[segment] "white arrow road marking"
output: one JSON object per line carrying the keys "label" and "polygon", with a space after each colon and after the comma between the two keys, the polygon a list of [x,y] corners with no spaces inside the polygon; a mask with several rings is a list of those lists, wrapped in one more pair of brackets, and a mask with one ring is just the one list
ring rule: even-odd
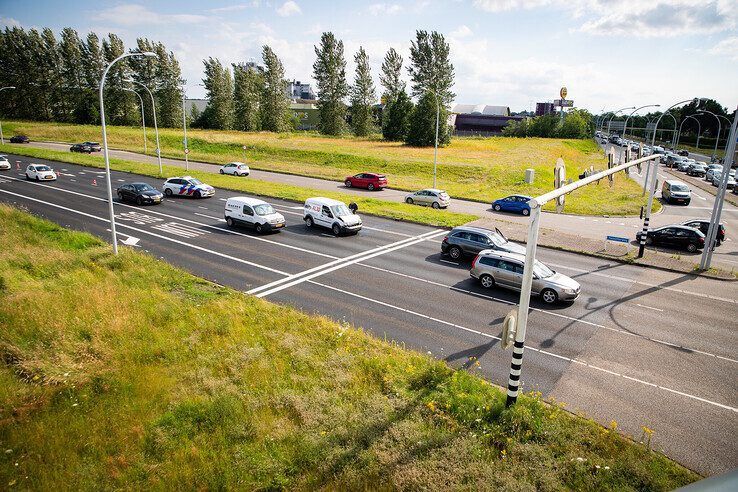
{"label": "white arrow road marking", "polygon": [[130,246],[137,246],[137,245],[140,240],[139,238],[131,236],[128,236],[128,238],[120,241],[123,244]]}

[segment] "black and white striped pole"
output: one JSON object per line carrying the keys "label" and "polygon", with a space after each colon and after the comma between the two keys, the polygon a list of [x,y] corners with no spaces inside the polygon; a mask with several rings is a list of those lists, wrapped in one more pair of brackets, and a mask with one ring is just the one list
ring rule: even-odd
{"label": "black and white striped pole", "polygon": [[528,229],[525,260],[517,316],[512,312],[507,316],[503,325],[503,333],[501,345],[503,349],[508,347],[512,333],[514,333],[513,351],[508,382],[506,405],[508,407],[516,403],[520,390],[522,366],[529,308],[540,223],[541,209],[546,203],[552,200],[557,200],[557,206],[563,208],[565,194],[598,181],[613,174],[655,159],[657,154],[626,163],[622,163],[609,169],[592,174],[572,183],[564,184],[561,178],[557,179],[557,184],[562,183],[560,187],[530,200],[530,221]]}

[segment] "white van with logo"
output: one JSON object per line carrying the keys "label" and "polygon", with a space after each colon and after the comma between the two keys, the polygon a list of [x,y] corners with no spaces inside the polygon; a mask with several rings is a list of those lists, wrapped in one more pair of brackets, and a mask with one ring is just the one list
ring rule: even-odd
{"label": "white van with logo", "polygon": [[226,222],[229,227],[233,227],[237,225],[254,228],[259,233],[261,233],[278,230],[285,226],[285,219],[283,215],[275,211],[273,207],[268,203],[258,199],[246,197],[231,197],[226,201],[224,214]]}
{"label": "white van with logo", "polygon": [[335,236],[345,233],[356,234],[362,227],[362,222],[360,217],[355,214],[355,208],[351,209],[341,201],[320,197],[316,197],[307,199],[304,205],[304,220],[307,227],[320,226],[331,230]]}

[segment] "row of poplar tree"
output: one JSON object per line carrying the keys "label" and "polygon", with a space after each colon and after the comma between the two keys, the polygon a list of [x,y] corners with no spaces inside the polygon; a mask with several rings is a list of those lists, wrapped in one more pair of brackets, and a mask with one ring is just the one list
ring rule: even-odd
{"label": "row of poplar tree", "polygon": [[[16,86],[13,91],[4,90],[0,98],[0,109],[3,115],[22,119],[90,124],[99,123],[99,85],[102,74],[108,63],[126,52],[123,41],[113,33],[101,39],[95,32],[81,38],[73,28],[63,28],[58,39],[49,27],[42,30],[6,27],[0,34],[0,86]],[[126,80],[130,78],[150,88],[156,99],[158,125],[173,127],[182,124],[182,83],[180,67],[173,53],[161,43],[139,37],[134,51],[151,51],[157,54],[157,58],[141,57],[128,57],[113,66],[107,76],[105,87],[106,121],[112,124],[131,125],[140,123],[140,99],[129,90],[135,89],[140,93],[144,102],[146,120],[151,121],[152,111],[149,95],[138,86]]]}
{"label": "row of poplar tree", "polygon": [[[439,143],[448,143],[450,133],[446,123],[448,106],[456,95],[452,92],[454,69],[449,58],[449,45],[439,32],[417,31],[415,40],[411,42],[409,73],[411,81],[411,95],[407,92],[405,83],[402,79],[403,59],[392,47],[384,57],[379,78],[383,87],[383,110],[375,111],[376,92],[366,51],[361,46],[354,56],[356,66],[353,85],[347,81],[343,42],[330,32],[323,33],[319,45],[315,47],[316,59],[313,66],[313,76],[317,83],[317,88],[320,132],[329,135],[341,135],[349,129],[357,136],[367,136],[381,129],[384,139],[407,142],[412,145],[433,145],[435,137],[436,116],[439,120]],[[283,65],[272,49],[265,45],[262,49],[263,67],[253,63],[233,64],[230,69],[215,58],[204,60],[205,76],[203,80],[207,93],[208,104],[202,113],[194,112],[195,125],[206,128],[252,131],[262,130],[279,132],[292,130],[298,123],[290,110]],[[411,96],[417,98],[417,104],[413,103]]]}

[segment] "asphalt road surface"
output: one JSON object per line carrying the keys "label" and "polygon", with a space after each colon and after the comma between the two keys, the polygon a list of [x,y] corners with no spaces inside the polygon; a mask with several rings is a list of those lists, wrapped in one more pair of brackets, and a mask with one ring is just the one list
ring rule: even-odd
{"label": "asphalt road surface", "polygon": [[[631,238],[635,245],[635,234],[642,229],[642,220],[637,217],[575,216],[544,212],[541,221],[543,227],[602,241],[604,247],[606,235]],[[390,201],[403,202],[408,192],[392,189],[370,192],[366,190],[345,187],[341,182],[295,175],[251,169],[251,178],[256,179],[342,193],[353,196],[371,196]],[[698,189],[694,192],[694,200],[689,206],[665,204],[660,212],[652,216],[652,228],[698,218],[709,218],[715,198],[708,193]],[[738,236],[732,237],[738,229],[738,208],[726,201],[722,215],[728,238],[713,254],[713,265],[729,270],[738,268]],[[454,212],[475,214],[481,217],[489,217],[504,221],[527,224],[529,219],[518,214],[492,211],[490,203],[483,203],[453,198],[449,209]],[[157,159],[153,156],[127,151],[110,149],[110,156],[155,165]],[[69,144],[50,142],[31,142],[31,146],[54,150],[69,151]],[[216,173],[219,166],[213,164],[190,161],[190,169]],[[665,251],[689,258],[698,264],[701,252],[691,253],[660,248]],[[163,164],[185,168],[184,161],[162,157]],[[659,181],[663,182],[669,170],[661,166]],[[643,176],[634,173],[630,175],[641,184]],[[660,189],[655,198],[660,199]]]}
{"label": "asphalt road surface", "polygon": [[[582,284],[582,296],[574,303],[548,307],[533,298],[521,380],[525,391],[537,390],[606,425],[615,419],[621,429],[638,439],[644,425],[654,430],[653,445],[703,475],[720,473],[738,466],[738,284],[644,268],[542,248],[538,257],[555,269],[574,278]],[[309,229],[303,224],[300,204],[275,200],[270,201],[287,218],[287,227],[279,233],[261,236],[246,229],[227,230],[223,220],[224,199],[236,193],[217,189],[215,197],[201,200],[182,198],[165,199],[161,205],[140,207],[114,202],[120,239],[202,277],[306,311],[320,313],[362,328],[376,335],[463,367],[505,387],[512,355],[498,346],[502,320],[518,301],[518,294],[498,289],[485,290],[468,276],[469,262],[453,263],[439,254],[445,230],[364,216],[364,229],[356,236],[334,237],[327,231]],[[100,170],[46,161],[61,173],[59,181],[48,183],[27,182],[18,170],[0,172],[0,201],[16,204],[62,225],[110,239],[104,175]],[[162,181],[113,171],[112,185],[144,180],[159,188]],[[9,156],[25,166],[30,158]]]}

